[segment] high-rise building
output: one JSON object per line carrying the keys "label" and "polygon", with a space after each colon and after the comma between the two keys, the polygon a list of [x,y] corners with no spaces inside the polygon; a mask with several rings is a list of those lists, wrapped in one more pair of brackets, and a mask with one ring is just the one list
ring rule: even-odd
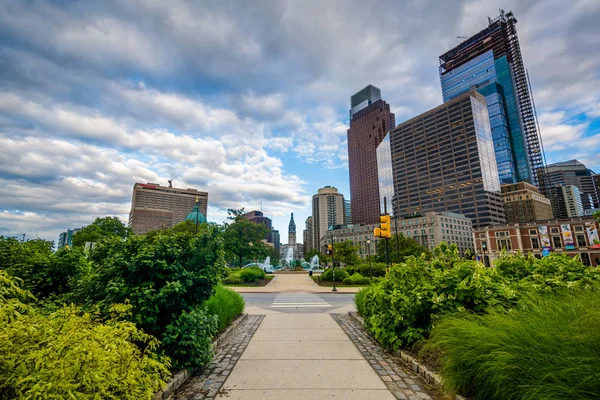
{"label": "high-rise building", "polygon": [[313,195],[312,212],[313,238],[313,248],[320,248],[321,238],[325,236],[330,228],[335,226],[344,224],[344,196],[338,192],[337,188],[330,186],[326,186],[323,188],[319,189],[317,194]]}
{"label": "high-rise building", "polygon": [[552,187],[558,185],[573,185],[578,187],[580,193],[583,209],[586,210],[600,207],[599,197],[600,187],[596,185],[597,180],[596,175],[593,171],[577,160],[569,160],[548,165],[545,169],[545,177],[548,187]]}
{"label": "high-rise building", "polygon": [[[429,111],[399,125],[390,133],[389,142],[383,141],[378,156],[391,160],[393,193],[391,204],[395,215],[403,216],[431,211],[460,213],[471,219],[474,227],[505,223],[505,215],[500,190],[500,186],[485,98],[475,90],[461,95]],[[390,148],[390,153],[385,154],[384,147]],[[382,158],[380,164],[386,164]]]}
{"label": "high-rise building", "polygon": [[553,216],[555,219],[570,218],[584,215],[584,209],[581,200],[581,195],[578,187],[574,185],[555,185],[547,187],[547,189],[552,207]]}
{"label": "high-rise building", "polygon": [[254,223],[264,225],[267,229],[267,233],[265,236],[266,241],[272,244],[271,239],[272,222],[270,218],[266,217],[262,211],[258,211],[254,210],[244,214],[241,216]]}
{"label": "high-rise building", "polygon": [[501,15],[494,19],[488,19],[488,27],[479,32],[439,57],[439,70],[444,101],[448,101],[466,92],[475,89],[486,98],[499,178],[502,184],[515,183],[523,181],[538,185],[538,170],[544,166],[543,148],[536,128],[535,111],[530,93],[527,74],[523,62],[515,25],[517,21],[512,12],[505,13],[501,10]]}
{"label": "high-rise building", "polygon": [[67,246],[72,248],[72,239],[74,234],[81,230],[81,228],[76,228],[74,229],[67,229],[67,231],[61,233],[58,240],[57,249],[60,249]]}
{"label": "high-rise building", "polygon": [[537,187],[525,182],[520,182],[516,184],[506,184],[501,186],[501,195],[503,200],[507,224],[517,223],[521,223],[552,219],[553,214],[550,200],[546,197],[540,194]]}
{"label": "high-rise building", "polygon": [[279,231],[272,228],[271,227],[270,238],[270,243],[272,243],[277,253],[278,252],[279,254],[280,248],[280,244],[281,246],[280,239],[280,235]]}
{"label": "high-rise building", "polygon": [[304,253],[304,247],[302,243],[297,243],[296,238],[296,227],[295,223],[292,212],[290,220],[288,227],[288,243],[281,245],[280,250],[280,256],[283,258],[287,258],[289,252],[293,260],[298,260],[303,257]]}
{"label": "high-rise building", "polygon": [[376,149],[389,130],[395,128],[395,115],[391,113],[389,104],[382,100],[380,90],[371,84],[351,96],[350,127],[347,132],[348,148],[348,158],[350,182],[350,196],[352,200],[351,222],[355,224],[368,224],[377,222],[380,214],[379,205],[379,194]]}
{"label": "high-rise building", "polygon": [[133,190],[132,204],[129,216],[129,225],[135,234],[144,234],[150,231],[171,227],[184,220],[193,208],[198,200],[200,212],[206,217],[208,198],[208,193],[189,188],[185,189],[161,186],[155,183],[135,183]]}
{"label": "high-rise building", "polygon": [[345,199],[344,204],[344,223],[345,225],[349,225],[352,224],[351,211],[351,202],[349,199]]}
{"label": "high-rise building", "polygon": [[313,220],[312,216],[308,216],[305,222],[305,228],[303,232],[303,240],[305,253],[309,251],[314,248],[315,248],[313,241]]}

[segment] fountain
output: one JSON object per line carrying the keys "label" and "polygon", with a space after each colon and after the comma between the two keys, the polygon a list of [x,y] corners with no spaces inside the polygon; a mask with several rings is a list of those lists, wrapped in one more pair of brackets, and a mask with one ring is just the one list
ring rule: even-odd
{"label": "fountain", "polygon": [[288,268],[291,268],[291,263],[293,260],[293,255],[294,251],[293,247],[288,247],[286,252],[285,259],[284,257],[285,262],[284,265],[288,264],[287,265]]}
{"label": "fountain", "polygon": [[317,255],[316,255],[311,258],[310,262],[302,261],[301,265],[305,270],[312,271],[322,271],[321,267],[319,263],[319,259]]}

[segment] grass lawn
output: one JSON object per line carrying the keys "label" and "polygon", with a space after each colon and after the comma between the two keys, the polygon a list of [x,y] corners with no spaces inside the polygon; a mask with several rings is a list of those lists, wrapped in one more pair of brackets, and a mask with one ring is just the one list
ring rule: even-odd
{"label": "grass lawn", "polygon": [[255,287],[266,286],[271,280],[275,278],[275,276],[271,275],[266,275],[265,278],[260,280],[256,282],[247,283],[239,284],[224,284],[224,286],[231,287]]}

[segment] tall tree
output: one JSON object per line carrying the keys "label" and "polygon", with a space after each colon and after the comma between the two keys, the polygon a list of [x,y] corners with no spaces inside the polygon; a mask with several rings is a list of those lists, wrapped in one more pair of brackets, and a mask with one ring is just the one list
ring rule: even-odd
{"label": "tall tree", "polygon": [[97,218],[93,223],[82,228],[81,230],[74,234],[72,242],[74,247],[83,246],[87,242],[95,242],[104,237],[116,237],[125,238],[130,235],[131,230],[121,222],[121,220],[117,217],[110,217],[109,216],[102,218]]}
{"label": "tall tree", "polygon": [[224,239],[225,243],[225,250],[231,255],[235,256],[239,262],[239,265],[242,266],[244,258],[249,259],[254,259],[265,258],[268,254],[268,246],[262,241],[267,234],[267,229],[264,225],[254,223],[242,217],[244,209],[236,210],[228,210],[229,217],[227,218],[234,222],[225,225]]}
{"label": "tall tree", "polygon": [[354,245],[352,241],[347,240],[342,242],[334,243],[334,257],[337,262],[343,263],[347,265],[354,265],[360,263],[359,250],[359,245]]}
{"label": "tall tree", "polygon": [[[423,246],[411,238],[405,237],[400,233],[398,236],[394,235],[389,240],[389,248],[390,262],[395,263],[404,262],[407,257],[412,256],[419,257],[423,252],[429,257],[432,255],[429,249]],[[377,247],[377,253],[374,259],[379,262],[386,262],[386,257],[385,244],[383,240],[379,240]],[[400,248],[400,252],[397,251],[398,247]]]}

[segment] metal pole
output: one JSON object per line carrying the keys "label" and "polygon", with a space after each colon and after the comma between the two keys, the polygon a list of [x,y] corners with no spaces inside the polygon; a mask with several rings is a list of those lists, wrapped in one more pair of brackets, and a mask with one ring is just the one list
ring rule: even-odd
{"label": "metal pole", "polygon": [[332,261],[332,267],[333,283],[333,287],[332,291],[335,292],[337,292],[335,277],[335,270],[334,251],[334,240],[333,234],[331,238],[332,247],[331,251]]}
{"label": "metal pole", "polygon": [[370,256],[370,240],[367,240],[368,250],[368,255],[367,253],[369,264],[370,270],[369,268],[370,275],[371,280],[372,278],[372,266]]}
{"label": "metal pole", "polygon": [[[390,266],[389,251],[389,240],[386,236],[385,240],[386,246],[386,261],[387,267],[386,274],[387,276],[387,269],[388,271]],[[387,215],[387,199],[388,198],[384,197],[384,215]]]}
{"label": "metal pole", "polygon": [[397,220],[397,215],[394,215],[395,228],[396,234],[396,238],[397,256],[397,261],[399,264],[400,260],[400,255],[399,238]]}

